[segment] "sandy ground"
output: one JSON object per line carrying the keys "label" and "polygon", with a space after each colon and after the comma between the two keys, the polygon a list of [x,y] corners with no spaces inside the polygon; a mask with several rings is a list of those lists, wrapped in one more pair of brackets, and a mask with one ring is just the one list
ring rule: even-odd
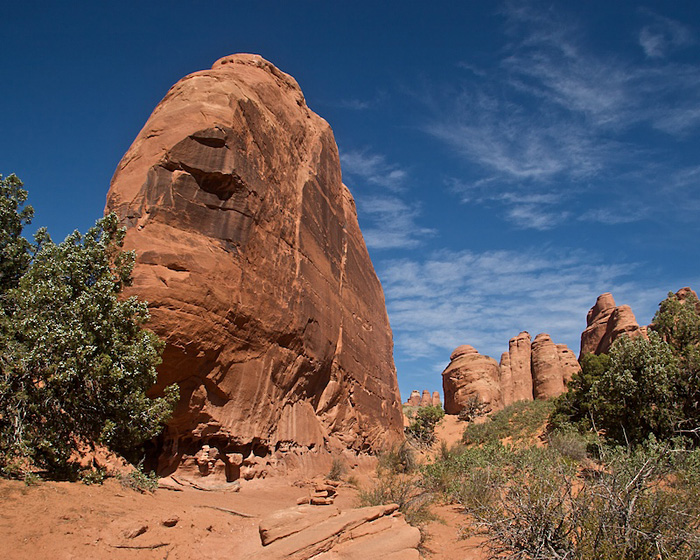
{"label": "sandy ground", "polygon": [[[160,489],[151,495],[124,488],[116,479],[110,479],[100,486],[77,483],[43,482],[30,487],[19,481],[0,480],[0,559],[70,559],[187,560],[197,558],[235,560],[261,549],[258,531],[259,519],[269,513],[296,505],[297,499],[308,495],[309,490],[298,485],[302,479],[291,476],[244,482],[239,492],[203,491],[189,488],[179,491]],[[428,524],[424,557],[436,560],[480,560],[484,557],[476,539],[465,540],[459,539],[459,529],[466,519],[453,505],[434,505],[434,511],[441,520]],[[460,439],[462,427],[453,417],[448,417],[438,429],[438,436],[451,444]],[[335,505],[342,509],[356,507],[357,490],[345,484],[339,488]],[[367,473],[354,473],[361,483],[367,480]]]}

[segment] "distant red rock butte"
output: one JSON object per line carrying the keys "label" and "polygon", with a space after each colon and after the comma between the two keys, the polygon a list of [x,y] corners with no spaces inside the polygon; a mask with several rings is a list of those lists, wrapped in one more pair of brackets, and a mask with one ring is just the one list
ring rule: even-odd
{"label": "distant red rock butte", "polygon": [[418,406],[422,407],[429,406],[441,406],[441,399],[438,391],[434,391],[432,394],[427,390],[423,390],[422,393],[417,390],[413,390],[409,398],[404,404],[406,406]]}

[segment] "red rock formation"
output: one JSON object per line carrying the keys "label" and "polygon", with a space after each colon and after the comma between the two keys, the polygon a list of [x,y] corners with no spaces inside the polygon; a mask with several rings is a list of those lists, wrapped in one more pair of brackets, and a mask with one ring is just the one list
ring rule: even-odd
{"label": "red rock formation", "polygon": [[699,315],[700,313],[700,301],[698,301],[698,297],[696,292],[689,287],[684,287],[677,291],[675,295],[678,300],[684,303],[688,297],[692,295],[696,303],[696,310]]}
{"label": "red rock formation", "polygon": [[573,351],[569,349],[567,345],[563,344],[556,344],[559,355],[559,359],[562,375],[564,385],[567,386],[574,374],[581,371],[581,367]]}
{"label": "red rock formation", "polygon": [[392,504],[341,511],[333,506],[316,507],[307,505],[292,507],[272,514],[262,519],[259,525],[259,532],[263,546],[262,550],[250,556],[245,560],[281,560],[285,559],[308,560],[312,558],[334,559],[385,558],[389,560],[420,560],[418,549],[421,539],[419,528],[409,526],[402,514],[397,512],[398,505]]}
{"label": "red rock formation", "polygon": [[476,396],[492,410],[497,410],[503,407],[503,401],[499,379],[499,365],[493,358],[479,354],[472,346],[464,345],[454,350],[450,358],[451,362],[443,372],[444,411],[448,414],[458,414],[471,397]]}
{"label": "red rock formation", "polygon": [[563,371],[560,362],[560,354],[559,350],[548,334],[542,333],[537,335],[532,344],[532,370],[533,394],[535,399],[545,399],[557,396],[565,392],[565,388]]}
{"label": "red rock formation", "polygon": [[413,390],[409,398],[405,404],[408,406],[420,406],[421,402],[421,393],[417,390]]}
{"label": "red rock formation", "polygon": [[510,361],[510,353],[507,352],[502,353],[499,365],[499,383],[501,387],[503,403],[505,407],[513,403],[513,386],[512,373]]}
{"label": "red rock formation", "polygon": [[131,292],[149,301],[152,320],[149,326],[167,342],[155,392],[176,381],[181,387],[181,400],[161,445],[160,472],[172,471],[182,462],[196,462],[215,472],[222,467],[228,479],[236,478],[247,467],[255,473],[282,457],[284,450],[319,448],[325,446],[376,449],[402,436],[402,416],[392,352],[392,338],[382,292],[359,229],[353,197],[342,183],[337,149],[331,129],[325,121],[309,110],[295,80],[257,55],[235,55],[222,58],[209,70],[194,73],[178,82],[161,101],[118,166],[107,199],[106,211],[115,211],[128,228],[125,245],[138,253]]}
{"label": "red rock formation", "polygon": [[531,344],[529,334],[524,331],[509,341],[509,352],[502,353],[500,365],[487,356],[482,356],[471,346],[460,346],[453,352],[450,363],[443,373],[443,387],[445,394],[445,411],[449,414],[458,414],[467,403],[470,398],[476,395],[494,411],[518,401],[527,400],[552,398],[566,391],[566,386],[575,372],[580,371],[580,366],[573,352],[564,344],[556,345],[548,334],[539,334]]}
{"label": "red rock formation", "polygon": [[640,327],[630,307],[626,305],[616,307],[613,297],[610,293],[604,293],[598,297],[596,303],[589,311],[587,315],[587,326],[581,336],[581,349],[579,358],[588,353],[596,354],[607,353],[614,340],[623,334],[633,337],[638,336],[646,336],[646,327]]}
{"label": "red rock formation", "polygon": [[422,393],[417,390],[413,390],[409,398],[404,404],[406,406],[418,406],[422,407],[429,406],[441,406],[441,402],[439,392],[435,390],[432,394],[427,390],[423,390]]}
{"label": "red rock formation", "polygon": [[531,338],[528,332],[524,331],[509,341],[510,368],[512,381],[512,394],[503,400],[508,404],[523,400],[533,400],[533,385],[531,367]]}

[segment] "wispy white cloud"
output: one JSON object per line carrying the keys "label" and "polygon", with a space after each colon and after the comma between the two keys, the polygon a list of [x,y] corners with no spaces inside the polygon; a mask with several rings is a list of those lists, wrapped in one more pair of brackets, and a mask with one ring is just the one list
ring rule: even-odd
{"label": "wispy white cloud", "polygon": [[521,229],[534,229],[542,231],[551,229],[570,217],[571,212],[561,206],[569,197],[566,191],[561,190],[555,191],[551,190],[533,191],[518,190],[504,191],[495,180],[485,180],[468,183],[450,177],[446,182],[450,190],[460,196],[462,202],[481,204],[495,204],[504,206],[503,216]]}
{"label": "wispy white cloud", "polygon": [[395,196],[371,196],[361,198],[359,204],[359,213],[370,222],[369,227],[363,228],[363,236],[368,247],[374,249],[409,249],[414,248],[422,244],[426,237],[430,237],[436,234],[436,230],[417,226],[417,220],[420,215],[420,207],[416,204],[409,204]]}
{"label": "wispy white cloud", "polygon": [[567,343],[574,352],[579,352],[580,334],[585,327],[585,315],[600,293],[611,290],[619,304],[631,304],[641,322],[648,322],[658,301],[664,297],[668,287],[645,286],[638,278],[639,265],[632,263],[611,264],[602,261],[597,255],[582,251],[568,252],[549,249],[532,249],[521,251],[502,250],[479,253],[468,251],[440,251],[423,260],[403,259],[382,262],[379,272],[386,295],[389,314],[398,352],[405,356],[447,361],[451,351],[460,344],[472,344],[482,353],[498,358],[507,349],[508,339],[527,329],[533,336],[541,332],[548,332],[557,343]]}
{"label": "wispy white cloud", "polygon": [[389,162],[383,154],[369,152],[369,150],[355,151],[340,151],[341,165],[345,176],[349,178],[354,191],[365,242],[370,249],[412,249],[424,243],[426,239],[435,235],[436,230],[418,225],[422,209],[417,201],[409,201],[406,186],[408,175],[407,171],[395,164]]}
{"label": "wispy white cloud", "polygon": [[688,46],[694,43],[694,38],[692,32],[688,27],[677,21],[659,15],[649,10],[644,9],[643,13],[647,15],[653,21],[649,24],[642,28],[639,34],[639,43],[648,58],[663,58],[671,51]]}
{"label": "wispy white cloud", "polygon": [[[631,129],[654,129],[681,140],[700,129],[700,66],[665,59],[674,50],[694,43],[694,38],[687,26],[645,10],[642,14],[649,22],[640,32],[640,41],[650,59],[647,63],[595,50],[578,23],[567,20],[557,8],[537,2],[508,1],[503,4],[508,39],[497,70],[486,75],[472,72],[460,90],[432,91],[432,115],[423,130],[446,144],[472,164],[470,187],[457,189],[463,201],[505,206],[500,215],[518,228],[551,229],[568,221],[575,198],[609,183],[610,178],[627,170],[648,168],[651,157],[665,162],[667,154],[651,153],[638,134],[630,135]],[[584,213],[579,219],[611,225],[636,221],[645,217],[642,211],[615,212],[603,209]],[[571,196],[557,201],[526,202],[526,196],[533,191],[545,192],[568,185]]]}
{"label": "wispy white cloud", "polygon": [[361,111],[369,109],[372,105],[371,101],[350,98],[348,99],[341,99],[334,103],[334,105],[341,108],[353,110],[357,111]]}
{"label": "wispy white cloud", "polygon": [[365,180],[369,183],[387,188],[396,192],[401,189],[407,176],[407,171],[395,164],[388,163],[385,156],[377,153],[371,153],[367,150],[340,151],[340,159],[343,172],[347,175]]}
{"label": "wispy white cloud", "polygon": [[635,210],[615,208],[594,208],[586,211],[577,217],[578,221],[591,222],[595,222],[608,225],[615,225],[631,223],[643,219],[648,216],[648,210],[641,208]]}

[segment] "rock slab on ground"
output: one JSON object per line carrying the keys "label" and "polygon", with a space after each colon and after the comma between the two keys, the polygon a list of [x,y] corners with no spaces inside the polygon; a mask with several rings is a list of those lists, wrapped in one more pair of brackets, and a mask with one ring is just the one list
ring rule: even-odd
{"label": "rock slab on ground", "polygon": [[418,560],[420,556],[417,548],[420,542],[420,530],[407,524],[396,504],[354,509],[340,512],[337,508],[314,508],[310,506],[299,506],[276,512],[261,520],[259,528],[264,549],[249,557],[248,560],[306,560],[312,558],[316,560],[364,560],[371,558]]}

